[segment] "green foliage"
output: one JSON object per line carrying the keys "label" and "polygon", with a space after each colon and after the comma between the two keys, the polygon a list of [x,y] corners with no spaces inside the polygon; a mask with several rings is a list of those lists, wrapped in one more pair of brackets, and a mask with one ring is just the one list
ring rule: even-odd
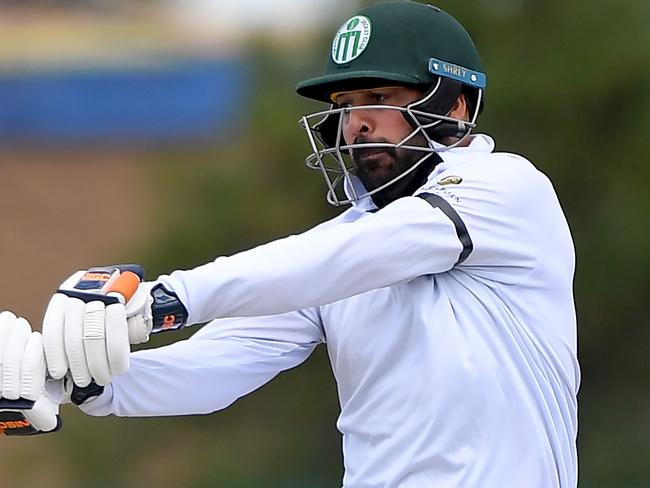
{"label": "green foliage", "polygon": [[197,147],[168,148],[151,162],[148,168],[155,177],[152,187],[169,189],[163,193],[171,198],[164,200],[158,213],[160,236],[156,238],[155,253],[148,260],[153,269],[162,271],[201,263],[220,254],[235,252],[270,239],[305,230],[318,219],[328,218],[336,213],[325,204],[324,189],[318,173],[307,169],[303,162],[308,150],[306,137],[298,125],[298,117],[315,107],[295,95],[294,89],[298,67],[287,65],[277,52],[260,50],[255,56],[254,83],[247,104],[241,107],[242,114],[250,123],[233,137]]}

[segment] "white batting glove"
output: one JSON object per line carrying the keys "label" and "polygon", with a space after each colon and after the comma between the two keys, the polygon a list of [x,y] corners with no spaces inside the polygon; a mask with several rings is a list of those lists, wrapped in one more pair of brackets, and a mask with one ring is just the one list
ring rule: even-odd
{"label": "white batting glove", "polygon": [[46,369],[41,334],[37,332],[32,332],[30,324],[23,318],[16,317],[13,313],[6,311],[0,313],[0,431],[8,435],[31,435],[59,430],[61,426],[59,415],[59,404],[48,395],[45,390]]}
{"label": "white batting glove", "polygon": [[165,330],[178,329],[184,325],[187,314],[185,309],[175,295],[154,282],[140,282],[143,272],[141,267],[132,265],[101,267],[75,273],[63,283],[48,305],[43,324],[43,340],[48,372],[53,379],[61,379],[70,371],[74,383],[79,389],[95,385],[103,386],[109,384],[114,376],[129,370],[130,344],[146,343],[150,334]]}
{"label": "white batting glove", "polygon": [[[131,268],[114,267],[92,268],[86,271],[78,271],[64,281],[57,292],[50,300],[43,322],[43,342],[48,372],[53,379],[63,379],[70,370],[74,383],[80,387],[87,387],[92,381],[101,386],[109,384],[113,376],[125,372],[129,366],[130,343],[145,342],[148,338],[151,320],[146,317],[150,286],[145,283],[139,283],[139,278],[128,272]],[[129,290],[121,289],[119,279],[130,275]]]}

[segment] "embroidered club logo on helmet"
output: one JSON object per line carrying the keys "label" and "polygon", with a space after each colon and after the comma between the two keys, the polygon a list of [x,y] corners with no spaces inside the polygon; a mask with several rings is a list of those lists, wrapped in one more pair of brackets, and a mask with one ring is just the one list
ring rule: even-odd
{"label": "embroidered club logo on helmet", "polygon": [[371,31],[371,23],[368,17],[361,15],[357,15],[344,23],[335,35],[332,45],[332,58],[335,63],[340,64],[347,63],[361,55],[367,46],[370,39]]}

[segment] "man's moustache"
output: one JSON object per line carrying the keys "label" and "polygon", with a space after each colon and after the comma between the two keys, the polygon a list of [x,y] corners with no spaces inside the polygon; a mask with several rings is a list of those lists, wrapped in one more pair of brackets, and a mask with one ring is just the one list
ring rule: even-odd
{"label": "man's moustache", "polygon": [[[364,147],[352,148],[351,155],[354,161],[358,162],[364,159],[371,154],[385,153],[394,158],[397,156],[395,147],[368,146]],[[385,144],[389,142],[385,140],[378,140],[356,139],[353,144]]]}

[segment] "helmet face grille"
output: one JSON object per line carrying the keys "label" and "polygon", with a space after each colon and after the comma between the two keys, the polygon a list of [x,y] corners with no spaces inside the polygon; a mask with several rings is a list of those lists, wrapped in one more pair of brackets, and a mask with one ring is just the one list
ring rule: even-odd
{"label": "helmet face grille", "polygon": [[[435,96],[441,84],[440,82],[423,97],[404,107],[389,105],[366,105],[340,108],[333,104],[329,109],[303,116],[298,123],[305,130],[312,152],[306,157],[305,162],[308,167],[319,171],[325,180],[327,188],[327,201],[335,206],[357,202],[376,194],[410,174],[433,155],[456,147],[474,129],[478,110],[475,109],[470,121],[461,120],[427,111],[428,105]],[[395,143],[378,142],[346,144],[342,134],[344,117],[354,110],[390,110],[399,111],[414,129],[401,140]],[[365,188],[358,177],[350,155],[353,150],[366,148],[388,148],[412,151],[420,154],[411,167],[384,184],[370,191]],[[450,127],[454,129],[448,134],[458,138],[458,142],[448,146],[437,143],[432,136],[441,130],[450,131]],[[425,145],[418,144],[416,136],[425,141]]]}

